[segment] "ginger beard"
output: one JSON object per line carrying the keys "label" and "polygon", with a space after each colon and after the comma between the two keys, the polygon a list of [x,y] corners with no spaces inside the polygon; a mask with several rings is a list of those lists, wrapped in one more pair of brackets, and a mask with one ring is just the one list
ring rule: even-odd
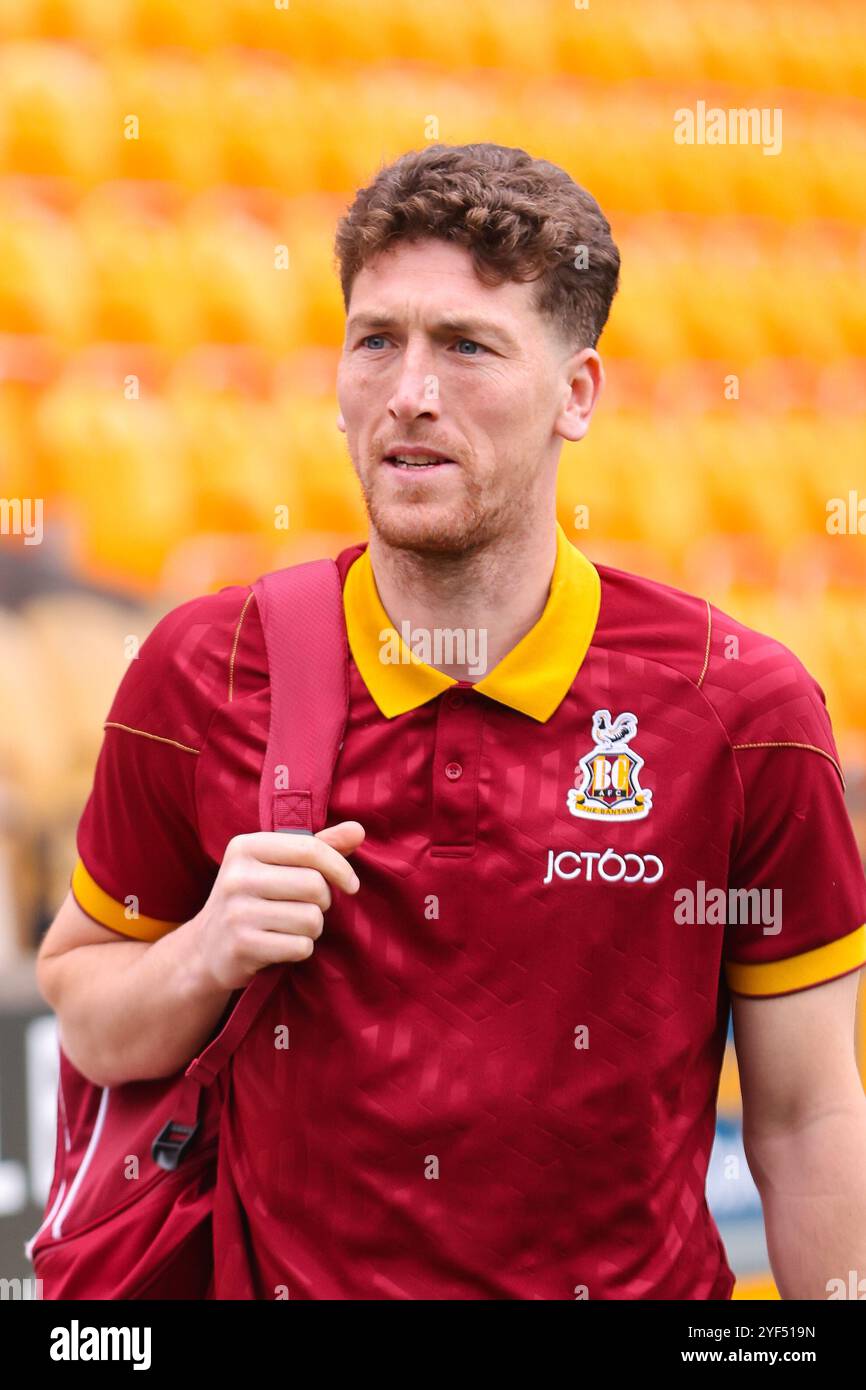
{"label": "ginger beard", "polygon": [[[381,461],[386,445],[376,445],[360,462],[349,440],[351,458],[363,493],[371,528],[387,546],[417,553],[464,554],[481,549],[510,532],[520,531],[528,500],[523,489],[508,485],[497,466],[481,474],[471,465],[461,461],[413,474]],[[444,449],[443,443],[429,446]],[[418,439],[420,447],[429,441]]]}

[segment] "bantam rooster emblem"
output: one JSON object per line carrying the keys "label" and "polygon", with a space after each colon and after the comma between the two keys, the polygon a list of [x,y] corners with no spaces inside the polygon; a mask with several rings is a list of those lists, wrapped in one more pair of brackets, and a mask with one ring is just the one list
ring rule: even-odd
{"label": "bantam rooster emblem", "polygon": [[568,810],[577,817],[596,819],[622,818],[637,819],[647,816],[652,806],[652,791],[640,786],[640,774],[645,762],[629,745],[637,734],[638,722],[636,714],[626,711],[613,720],[610,710],[602,709],[594,713],[592,724],[593,749],[581,758],[575,769],[575,784],[567,793]]}

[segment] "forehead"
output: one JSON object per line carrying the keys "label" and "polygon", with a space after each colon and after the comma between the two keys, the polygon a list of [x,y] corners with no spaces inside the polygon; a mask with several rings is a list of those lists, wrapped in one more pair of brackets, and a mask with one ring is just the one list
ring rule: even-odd
{"label": "forehead", "polygon": [[472,312],[501,324],[504,328],[520,326],[525,333],[528,321],[540,329],[541,320],[532,304],[534,287],[531,283],[507,280],[496,286],[486,285],[478,278],[470,254],[464,247],[434,238],[398,242],[372,259],[358,272],[353,283],[348,311],[350,322],[360,315],[379,314],[399,319],[409,317],[425,321]]}

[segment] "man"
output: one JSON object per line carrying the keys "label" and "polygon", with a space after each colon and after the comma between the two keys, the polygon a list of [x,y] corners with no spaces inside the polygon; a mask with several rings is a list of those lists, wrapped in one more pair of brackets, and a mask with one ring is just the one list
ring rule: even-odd
{"label": "man", "polygon": [[172,1074],[202,1047],[233,991],[274,960],[291,966],[233,1060],[223,1116],[215,1225],[216,1297],[408,1299],[728,1299],[735,1281],[703,1196],[730,1002],[733,1006],[749,1163],[763,1198],[772,1267],[783,1298],[827,1298],[830,1279],[866,1270],[866,1106],[853,1051],[854,994],[866,955],[866,882],[843,800],[843,779],[821,690],[791,652],[694,596],[587,560],[555,522],[555,482],[562,441],[583,439],[604,380],[596,345],[617,287],[619,256],[599,206],[560,169],[517,150],[484,144],[407,153],[359,193],[336,234],[347,319],[338,377],[339,421],[369,509],[370,539],[338,557],[351,653],[349,721],[335,776],[329,824],[314,840],[254,830],[270,696],[253,591],[240,585],[183,604],[161,619],[119,687],[80,831],[72,889],[40,952],[39,977],[73,1063],[101,1085]]}

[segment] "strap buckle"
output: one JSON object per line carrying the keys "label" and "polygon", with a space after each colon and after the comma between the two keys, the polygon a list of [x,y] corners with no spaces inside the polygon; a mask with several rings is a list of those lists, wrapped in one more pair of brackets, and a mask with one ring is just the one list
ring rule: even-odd
{"label": "strap buckle", "polygon": [[161,1167],[170,1171],[176,1169],[182,1157],[198,1130],[200,1124],[187,1125],[169,1120],[153,1141],[151,1150],[154,1161]]}

